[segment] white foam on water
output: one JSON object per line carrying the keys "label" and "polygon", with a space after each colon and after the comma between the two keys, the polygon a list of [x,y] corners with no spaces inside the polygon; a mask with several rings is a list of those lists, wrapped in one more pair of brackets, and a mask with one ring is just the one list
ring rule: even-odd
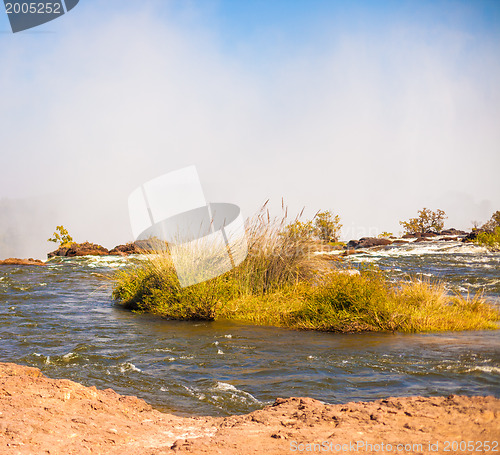
{"label": "white foam on water", "polygon": [[448,254],[452,253],[471,254],[481,254],[488,253],[488,249],[474,244],[450,241],[444,244],[441,242],[433,242],[413,244],[392,248],[382,251],[377,251],[376,254],[382,256],[394,257],[395,256],[408,256],[432,254]]}
{"label": "white foam on water", "polygon": [[489,373],[493,373],[500,374],[500,369],[499,367],[491,366],[475,366],[467,370],[467,372],[479,371]]}
{"label": "white foam on water", "polygon": [[216,389],[224,391],[240,391],[236,387],[231,384],[223,382],[217,382],[217,383],[215,387]]}
{"label": "white foam on water", "polygon": [[379,257],[375,256],[369,257],[371,256],[355,256],[357,257],[350,256],[350,259],[357,262],[363,262],[370,263],[377,262],[381,259],[380,255]]}
{"label": "white foam on water", "polygon": [[119,368],[121,373],[125,373],[127,371],[131,371],[142,372],[142,370],[138,368],[133,364],[129,362],[125,362],[125,363],[119,365]]}
{"label": "white foam on water", "polygon": [[150,260],[154,256],[158,255],[140,255],[118,256],[110,255],[112,256],[82,256],[71,258],[58,258],[54,261],[49,260],[46,264],[51,267],[56,267],[66,263],[75,264],[85,264],[89,267],[93,268],[102,267],[118,268],[128,266],[132,263],[131,259],[142,261]]}
{"label": "white foam on water", "polygon": [[42,354],[36,353],[36,352],[32,354],[33,356],[41,358],[43,363],[48,365],[52,363],[50,359],[50,356],[46,356]]}
{"label": "white foam on water", "polygon": [[[216,385],[213,389],[224,392],[231,392],[231,399],[236,399],[240,401],[249,401],[253,403],[261,403],[254,396],[249,393],[239,389],[231,384],[217,381]],[[215,395],[214,399],[218,400],[221,398]]]}
{"label": "white foam on water", "polygon": [[232,338],[232,335],[231,334],[227,334],[223,336],[226,338]]}
{"label": "white foam on water", "polygon": [[67,362],[70,362],[71,360],[79,357],[79,355],[75,353],[71,352],[68,353],[62,356],[62,359]]}
{"label": "white foam on water", "polygon": [[125,266],[129,264],[127,257],[117,256],[90,256],[86,258],[88,262],[88,266],[92,268],[101,267],[113,267],[111,268],[121,267]]}

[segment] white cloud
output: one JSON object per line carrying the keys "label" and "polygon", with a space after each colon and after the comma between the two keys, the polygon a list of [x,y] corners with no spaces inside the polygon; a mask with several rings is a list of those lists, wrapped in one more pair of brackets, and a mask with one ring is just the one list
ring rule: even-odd
{"label": "white cloud", "polygon": [[[337,210],[352,233],[360,228],[398,231],[397,220],[415,215],[418,208],[438,203],[443,210],[457,210],[456,202],[447,207],[449,191],[477,200],[490,200],[493,210],[500,207],[500,185],[496,174],[500,164],[500,57],[487,42],[455,30],[435,29],[431,32],[401,24],[381,36],[341,30],[315,50],[311,47],[265,50],[276,60],[256,63],[221,50],[216,32],[199,25],[199,18],[184,20],[180,25],[139,7],[115,13],[106,20],[91,20],[88,8],[53,34],[29,35],[0,42],[1,88],[0,123],[2,130],[0,197],[26,197],[47,195],[47,211],[55,224],[66,224],[77,240],[97,241],[109,247],[131,239],[125,198],[133,188],[150,178],[190,164],[197,165],[208,200],[235,202],[249,215],[269,196],[279,205],[283,195],[295,212],[305,205],[310,215],[320,208]],[[461,227],[469,227],[469,213],[450,216]],[[35,231],[31,235],[40,239],[39,255],[50,232]]]}

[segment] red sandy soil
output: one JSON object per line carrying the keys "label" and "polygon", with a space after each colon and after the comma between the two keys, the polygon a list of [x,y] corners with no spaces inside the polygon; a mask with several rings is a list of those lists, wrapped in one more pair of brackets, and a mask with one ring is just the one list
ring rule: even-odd
{"label": "red sandy soil", "polygon": [[[39,369],[0,362],[0,455],[23,454],[82,455],[86,454],[147,455],[176,453],[203,454],[271,454],[316,453],[447,453],[491,453],[492,443],[488,452],[484,441],[500,440],[500,400],[492,397],[475,397],[457,396],[424,398],[420,397],[390,398],[373,402],[348,403],[343,405],[327,405],[310,398],[277,399],[273,405],[249,414],[222,418],[206,417],[185,418],[162,413],[136,397],[122,396],[110,389],[100,390],[67,380],[56,380],[45,377]],[[469,449],[454,451],[450,441],[470,441]],[[396,444],[410,444],[405,447]]]}

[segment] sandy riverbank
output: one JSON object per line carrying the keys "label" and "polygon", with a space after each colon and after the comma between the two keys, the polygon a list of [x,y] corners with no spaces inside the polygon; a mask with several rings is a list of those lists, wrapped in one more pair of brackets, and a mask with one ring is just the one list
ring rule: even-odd
{"label": "sandy riverbank", "polygon": [[[110,389],[100,390],[67,380],[56,380],[45,377],[39,369],[0,362],[0,454],[29,454],[74,455],[93,454],[148,455],[181,452],[197,454],[269,454],[296,453],[311,453],[313,443],[323,444],[323,453],[348,453],[349,443],[361,453],[429,453],[429,443],[439,443],[439,453],[475,453],[471,450],[457,451],[446,451],[445,441],[492,441],[500,435],[500,400],[492,397],[472,397],[458,396],[425,398],[419,397],[393,398],[366,403],[348,403],[344,405],[327,405],[310,398],[277,399],[273,405],[249,414],[222,418],[204,417],[183,418],[159,412],[138,398],[121,396]],[[422,444],[421,451],[419,446],[407,446],[407,450],[397,451],[396,444]],[[374,451],[381,442],[386,450]],[[372,451],[363,449],[361,442],[367,447],[372,443]],[[392,451],[387,451],[387,444],[392,444]],[[315,452],[321,452],[318,444]]]}

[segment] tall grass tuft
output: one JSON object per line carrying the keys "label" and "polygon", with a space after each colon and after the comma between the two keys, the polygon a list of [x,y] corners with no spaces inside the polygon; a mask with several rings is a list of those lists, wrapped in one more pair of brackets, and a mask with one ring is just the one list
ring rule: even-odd
{"label": "tall grass tuft", "polygon": [[287,222],[286,215],[279,219],[271,219],[267,211],[262,211],[249,222],[247,228],[248,250],[248,257],[242,264],[231,271],[231,279],[237,283],[241,293],[245,295],[260,296],[303,283],[313,283],[317,277],[331,269],[331,262],[326,256],[315,254],[323,248],[321,242],[311,236],[297,236],[286,230]]}
{"label": "tall grass tuft", "polygon": [[113,293],[114,298],[127,308],[138,311],[145,311],[176,319],[214,319],[218,312],[228,301],[249,296],[261,297],[277,292],[290,291],[301,284],[314,282],[318,276],[331,270],[330,261],[326,256],[316,254],[321,245],[319,241],[311,237],[293,236],[286,233],[286,213],[281,219],[271,218],[264,206],[260,213],[247,223],[248,256],[241,264],[223,275],[185,288],[181,287],[168,251],[157,251],[142,264],[130,267],[115,274],[116,284]]}

